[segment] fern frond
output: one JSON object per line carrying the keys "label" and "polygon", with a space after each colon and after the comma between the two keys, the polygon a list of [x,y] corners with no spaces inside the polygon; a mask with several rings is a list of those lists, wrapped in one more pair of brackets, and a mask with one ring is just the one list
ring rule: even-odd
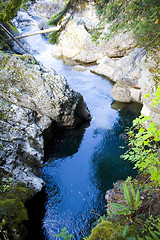
{"label": "fern frond", "polygon": [[139,188],[136,193],[135,201],[134,202],[134,207],[136,211],[140,206],[142,203],[141,199],[140,201],[140,197]]}
{"label": "fern frond", "polygon": [[129,185],[130,191],[132,195],[133,200],[135,200],[136,195],[133,185],[130,183]]}
{"label": "fern frond", "polygon": [[128,208],[122,205],[114,203],[111,203],[107,205],[108,209],[107,208],[107,213],[110,215],[123,215],[121,214],[126,215],[128,211]]}
{"label": "fern frond", "polygon": [[157,234],[151,230],[149,228],[149,231],[153,239],[154,240],[159,240],[159,236],[157,236]]}
{"label": "fern frond", "polygon": [[131,206],[132,202],[132,198],[128,187],[126,183],[123,184],[124,197],[128,206]]}

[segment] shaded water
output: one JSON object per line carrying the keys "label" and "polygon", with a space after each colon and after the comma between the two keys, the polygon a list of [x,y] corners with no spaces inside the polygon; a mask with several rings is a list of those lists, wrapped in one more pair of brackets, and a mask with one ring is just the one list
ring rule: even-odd
{"label": "shaded water", "polygon": [[[42,169],[43,178],[46,184],[45,191],[46,193],[45,210],[42,222],[43,227],[43,239],[49,240],[54,239],[59,239],[54,235],[60,232],[63,227],[66,227],[69,232],[73,234],[73,239],[79,240],[88,235],[90,231],[92,223],[96,221],[99,215],[105,214],[105,208],[106,202],[104,197],[106,190],[113,187],[113,183],[120,179],[124,179],[129,175],[134,175],[133,169],[129,163],[123,161],[120,157],[124,150],[118,147],[125,144],[125,140],[123,134],[126,127],[131,125],[132,120],[139,114],[140,106],[136,104],[122,104],[114,103],[110,94],[112,83],[103,77],[92,74],[88,69],[82,73],[74,70],[72,64],[66,65],[60,60],[53,58],[51,53],[52,45],[48,44],[43,36],[34,36],[27,39],[32,48],[40,52],[34,56],[47,67],[55,69],[57,73],[66,77],[71,87],[80,92],[83,96],[91,113],[92,119],[89,126],[82,125],[73,130],[68,130],[62,133],[57,134],[52,141],[46,152],[46,162]],[[35,31],[34,27],[29,27],[25,32]]]}

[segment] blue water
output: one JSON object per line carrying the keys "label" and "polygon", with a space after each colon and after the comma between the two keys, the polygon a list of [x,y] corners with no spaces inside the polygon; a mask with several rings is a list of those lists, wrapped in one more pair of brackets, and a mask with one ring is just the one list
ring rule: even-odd
{"label": "blue water", "polygon": [[[122,160],[119,156],[125,151],[119,146],[126,146],[124,134],[124,129],[131,125],[132,120],[139,114],[140,106],[135,104],[123,104],[115,103],[110,95],[112,84],[110,81],[100,76],[95,75],[90,72],[90,67],[86,68],[86,71],[82,72],[74,70],[75,63],[65,64],[60,60],[53,58],[52,53],[52,45],[48,44],[45,38],[39,35],[28,38],[28,41],[32,48],[40,52],[34,56],[48,68],[56,69],[57,73],[66,77],[70,86],[74,89],[82,94],[91,114],[92,118],[89,127],[85,124],[80,126],[75,129],[65,131],[56,135],[52,141],[46,152],[46,161],[42,169],[43,178],[46,184],[45,188],[46,194],[45,211],[43,221],[42,219],[43,238],[46,240],[60,239],[54,235],[59,233],[65,226],[69,233],[73,233],[73,239],[80,240],[89,235],[92,225],[98,218],[98,217],[106,212],[105,208],[106,202],[104,197],[107,190],[113,187],[113,183],[120,179],[124,179],[129,175],[134,175],[131,164]],[[31,32],[30,28],[26,31]]]}
{"label": "blue water", "polygon": [[129,163],[122,160],[119,156],[125,151],[118,146],[125,145],[125,139],[123,135],[125,127],[129,126],[137,114],[130,110],[136,108],[135,104],[131,105],[123,105],[121,111],[112,109],[111,106],[113,100],[110,94],[112,84],[107,80],[99,76],[94,75],[88,70],[85,72],[79,72],[75,71],[69,66],[64,66],[62,73],[67,79],[70,85],[75,89],[82,93],[89,109],[91,113],[92,119],[89,127],[82,126],[76,129],[64,132],[57,135],[53,140],[48,151],[47,161],[42,168],[43,178],[46,183],[47,200],[45,206],[45,215],[43,221],[43,227],[46,240],[56,239],[55,234],[60,232],[64,226],[73,235],[73,239],[81,239],[89,234],[93,223],[97,220],[99,216],[105,213],[105,208],[106,202],[104,197],[106,190],[113,187],[113,183],[120,179],[124,179],[129,175],[134,175],[132,167]]}

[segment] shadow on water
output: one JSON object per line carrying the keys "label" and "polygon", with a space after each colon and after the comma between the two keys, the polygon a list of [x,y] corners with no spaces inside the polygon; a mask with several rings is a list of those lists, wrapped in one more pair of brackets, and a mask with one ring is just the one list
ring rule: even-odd
{"label": "shadow on water", "polygon": [[28,231],[27,237],[23,239],[26,240],[44,240],[44,235],[42,229],[42,219],[44,218],[45,212],[45,207],[46,197],[45,188],[42,189],[42,190],[35,195],[32,199],[27,201],[25,204],[26,207],[28,211],[29,222],[26,225],[26,227]]}

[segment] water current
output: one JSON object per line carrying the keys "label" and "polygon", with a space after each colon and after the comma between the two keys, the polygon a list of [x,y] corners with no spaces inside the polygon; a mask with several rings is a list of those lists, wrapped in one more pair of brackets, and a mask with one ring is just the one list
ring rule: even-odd
{"label": "water current", "polygon": [[[69,84],[74,90],[78,91],[82,94],[91,114],[92,118],[90,124],[83,124],[75,129],[63,131],[56,135],[52,140],[46,152],[46,160],[42,169],[42,175],[46,184],[45,189],[45,200],[43,204],[44,213],[41,220],[42,224],[42,234],[38,239],[52,240],[60,239],[54,235],[59,233],[65,226],[69,233],[73,233],[73,239],[80,240],[89,235],[93,223],[98,219],[99,215],[103,215],[106,211],[104,207],[106,204],[105,195],[105,191],[113,187],[113,183],[120,179],[125,179],[129,175],[134,175],[131,164],[121,159],[120,156],[124,151],[120,146],[126,146],[125,141],[124,129],[131,125],[132,120],[139,114],[140,106],[134,103],[130,104],[121,104],[113,101],[111,94],[112,83],[108,80],[100,76],[98,76],[90,72],[90,66],[87,66],[85,71],[76,71],[74,68],[75,62],[67,61],[66,65],[62,60],[52,57],[52,45],[48,43],[44,36],[38,35],[27,38],[27,41],[35,52],[35,56],[38,61],[42,62],[45,67],[55,69],[58,74],[65,76]],[[37,31],[37,27],[34,24],[24,29],[24,33]],[[38,197],[38,201],[42,201],[42,197]]]}

